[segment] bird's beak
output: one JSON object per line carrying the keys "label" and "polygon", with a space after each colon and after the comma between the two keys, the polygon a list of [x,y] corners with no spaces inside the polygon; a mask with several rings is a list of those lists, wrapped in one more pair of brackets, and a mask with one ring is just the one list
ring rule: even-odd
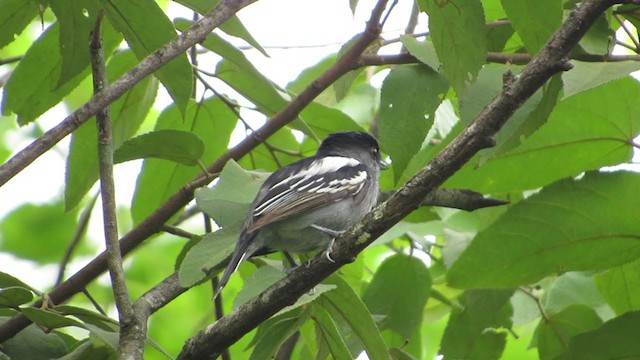
{"label": "bird's beak", "polygon": [[378,162],[378,164],[381,170],[386,170],[388,168],[388,164],[386,163],[381,159]]}

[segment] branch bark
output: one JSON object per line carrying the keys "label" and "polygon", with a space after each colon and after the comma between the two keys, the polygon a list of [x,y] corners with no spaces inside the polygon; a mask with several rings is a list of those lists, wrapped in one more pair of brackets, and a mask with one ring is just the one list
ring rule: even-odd
{"label": "branch bark", "polygon": [[420,205],[426,195],[440,185],[481,149],[493,146],[495,134],[524,102],[555,73],[570,69],[567,58],[570,51],[589,28],[606,9],[621,1],[605,0],[588,0],[580,3],[545,46],[529,63],[522,73],[491,101],[466,129],[446,147],[427,165],[387,200],[378,206],[361,221],[337,239],[331,250],[332,262],[323,254],[314,257],[308,263],[293,270],[289,275],[231,313],[208,327],[189,340],[177,359],[215,359],[218,354],[254,328],[286,306],[293,304],[298,298],[342,266],[354,260],[357,255],[379,236]]}
{"label": "branch bark", "polygon": [[82,106],[64,119],[61,123],[52,128],[6,162],[0,166],[0,187],[21,171],[32,162],[89,119],[121,96],[137,83],[191,47],[200,42],[212,31],[241,9],[258,0],[227,0],[221,2],[204,17],[175,39],[153,52],[132,69],[112,83]]}

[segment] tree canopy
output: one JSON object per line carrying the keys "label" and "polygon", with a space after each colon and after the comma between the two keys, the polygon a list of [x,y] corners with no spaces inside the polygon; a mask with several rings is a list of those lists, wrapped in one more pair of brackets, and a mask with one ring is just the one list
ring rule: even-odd
{"label": "tree canopy", "polygon": [[[5,258],[31,261],[41,274],[57,272],[57,281],[42,288],[30,284],[33,274],[15,272],[8,263],[0,265],[0,357],[14,359],[214,359],[326,359],[436,359],[615,359],[640,357],[640,175],[637,163],[640,129],[640,82],[631,74],[640,69],[640,0],[416,0],[405,14],[406,30],[398,37],[386,36],[387,19],[400,11],[395,1],[350,2],[328,4],[371,14],[359,33],[335,52],[329,50],[287,84],[278,84],[257,66],[249,52],[268,56],[271,49],[254,38],[238,12],[257,0],[177,0],[171,4],[194,12],[191,20],[174,16],[167,3],[150,0],[0,0],[0,197],[9,181],[24,181],[34,187],[49,178],[25,179],[22,172],[42,165],[41,158],[55,153],[66,162],[61,190],[46,203],[23,202],[0,218],[0,251]],[[248,207],[269,172],[315,152],[321,140],[334,131],[368,131],[378,139],[389,168],[381,174],[381,201],[369,215],[335,240],[331,260],[321,254],[301,254],[302,265],[287,271],[283,254],[257,256],[240,267],[220,296],[212,301],[213,290],[233,248]],[[118,206],[113,174],[131,161],[141,163],[130,205]],[[91,217],[101,217],[102,234],[87,232]],[[159,112],[153,105],[164,89],[171,101]]]}

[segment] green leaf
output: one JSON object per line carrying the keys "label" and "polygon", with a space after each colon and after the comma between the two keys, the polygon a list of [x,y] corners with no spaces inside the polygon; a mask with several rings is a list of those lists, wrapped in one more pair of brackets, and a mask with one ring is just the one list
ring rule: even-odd
{"label": "green leaf", "polygon": [[65,315],[71,315],[78,318],[85,323],[94,325],[106,331],[117,331],[119,326],[117,321],[99,313],[82,308],[66,305],[59,305],[55,307],[56,312]]}
{"label": "green leaf", "polygon": [[469,290],[460,299],[461,307],[452,309],[450,317],[441,342],[441,353],[445,358],[458,359],[476,359],[481,360],[498,359],[503,352],[506,342],[506,332],[499,330],[511,327],[511,320],[512,310],[509,300],[514,290]]}
{"label": "green leaf", "polygon": [[413,36],[407,35],[401,35],[400,38],[401,43],[405,46],[411,55],[415,56],[418,60],[432,69],[432,70],[437,71],[440,66],[440,62],[437,55],[434,45],[430,42],[426,41],[422,42],[418,40]]}
{"label": "green leaf", "polygon": [[154,158],[167,160],[186,165],[191,166],[197,165],[204,151],[204,144],[198,136],[188,131],[165,129],[143,134],[126,141],[114,152],[114,163],[120,163],[137,159]]}
{"label": "green leaf", "polygon": [[[212,162],[225,152],[232,132],[235,127],[237,119],[234,113],[219,99],[214,97],[208,99],[201,103],[190,101],[183,118],[176,106],[171,106],[164,110],[157,120],[156,130],[173,129],[193,132],[201,139],[206,139],[202,162],[207,165]],[[135,223],[139,223],[181,187],[202,171],[197,167],[192,167],[156,159],[146,159],[139,175],[132,205],[132,215]]]}
{"label": "green leaf", "polygon": [[270,174],[263,172],[245,170],[233,160],[229,160],[223,169],[219,177],[219,181],[212,187],[203,187],[196,190],[195,195],[196,202],[200,208],[209,216],[214,219],[219,226],[224,227],[231,224],[243,221],[251,204],[262,184]]}
{"label": "green leaf", "polygon": [[[73,133],[71,141],[65,176],[65,209],[72,209],[80,202],[99,177],[97,149],[97,129],[95,120],[89,120]],[[110,108],[113,136],[113,145],[116,149],[126,140],[135,134],[144,120],[154,101],[158,88],[158,81],[152,77],[146,77],[112,104]],[[137,61],[133,53],[129,51],[124,51],[113,56],[107,65],[107,74],[110,81],[115,80],[135,65]]]}
{"label": "green leaf", "polygon": [[579,359],[584,360],[617,359],[637,359],[640,355],[640,342],[637,341],[637,336],[640,332],[640,312],[636,311],[626,313],[619,317],[606,322],[596,329],[576,335],[570,339],[568,351],[555,358],[559,360]]}
{"label": "green leaf", "polygon": [[593,309],[584,305],[570,305],[557,313],[550,316],[543,321],[540,321],[536,329],[536,338],[539,356],[543,360],[550,360],[565,351],[571,338],[576,335],[597,328],[602,324],[602,320],[598,316]]}
{"label": "green leaf", "polygon": [[25,283],[9,274],[2,272],[0,272],[0,288],[17,287],[21,287],[32,290],[34,289]]}
{"label": "green leaf", "polygon": [[311,307],[307,308],[300,308],[286,314],[283,314],[283,319],[272,325],[267,331],[263,333],[261,338],[257,342],[253,351],[249,359],[256,360],[269,359],[273,358],[275,354],[283,343],[301,327],[307,320],[311,313]]}
{"label": "green leaf", "polygon": [[2,111],[5,116],[12,112],[17,114],[19,124],[23,125],[27,124],[56,104],[76,86],[88,73],[88,69],[62,86],[56,88],[55,86],[60,76],[61,66],[62,61],[59,46],[59,26],[57,22],[46,30],[32,45],[11,75],[4,90],[2,105]]}
{"label": "green leaf", "polygon": [[[625,172],[611,173],[588,173],[580,180],[567,179],[548,186],[538,193],[510,207],[508,211],[485,230],[480,232],[449,269],[447,276],[450,285],[459,288],[496,287],[509,287],[534,283],[547,275],[576,270],[597,270],[626,263],[640,256],[640,250],[637,246],[640,229],[640,215],[637,210],[640,194],[637,190],[640,174]],[[487,259],[491,260],[491,266],[487,266]]]}
{"label": "green leaf", "polygon": [[433,124],[436,110],[442,101],[444,95],[448,89],[448,85],[446,81],[441,75],[425,66],[402,66],[393,69],[385,79],[382,86],[379,116],[379,136],[382,149],[389,154],[393,162],[394,173],[396,182],[400,178],[410,160],[421,147],[429,130]]}
{"label": "green leaf", "polygon": [[[221,30],[228,34],[242,39],[259,51],[264,55],[268,57],[268,55],[262,47],[248,31],[244,26],[236,15],[233,15],[226,20],[220,27]],[[205,15],[211,11],[219,2],[218,0],[177,0],[175,1],[203,15]]]}
{"label": "green leaf", "polygon": [[33,293],[29,290],[25,288],[21,287],[13,286],[15,287],[0,288],[0,307],[16,308],[31,301],[33,298]]}
{"label": "green leaf", "polygon": [[584,91],[595,88],[603,84],[626,77],[633,72],[640,70],[640,63],[636,61],[610,62],[598,62],[596,63],[576,61],[572,63],[573,67],[570,71],[563,72],[562,77],[564,84],[564,91],[563,98],[567,98]]}
{"label": "green leaf", "polygon": [[312,318],[316,325],[316,333],[328,347],[330,352],[333,356],[334,359],[352,359],[353,357],[339,332],[335,323],[327,311],[320,306],[313,306],[313,314]]}
{"label": "green leaf", "polygon": [[636,80],[625,78],[582,93],[559,102],[544,126],[528,138],[518,147],[506,153],[489,160],[478,168],[473,160],[466,165],[445,183],[445,187],[470,188],[483,193],[500,193],[538,188],[565,177],[575,176],[585,171],[597,169],[604,166],[619,164],[629,161],[632,155],[631,141],[640,133],[640,108],[634,105],[640,101],[640,85]]}
{"label": "green leaf", "polygon": [[0,2],[0,48],[2,48],[13,41],[14,41],[15,37],[20,34],[38,13],[38,2],[31,0],[4,0]]}
{"label": "green leaf", "polygon": [[[109,19],[117,30],[123,34],[127,42],[140,61],[163,45],[172,40],[176,37],[176,32],[171,22],[155,1],[151,0],[100,0]],[[155,72],[155,76],[161,81],[180,110],[184,114],[193,89],[193,79],[192,68],[185,52],[165,65]]]}
{"label": "green leaf", "polygon": [[336,275],[332,275],[322,283],[336,285],[336,289],[324,293],[321,299],[320,305],[335,319],[338,317],[344,320],[350,327],[355,335],[360,339],[369,358],[373,360],[382,359],[390,359],[389,352],[369,311],[365,305],[346,282]]}
{"label": "green leaf", "polygon": [[206,278],[208,274],[204,272],[218,265],[231,255],[235,247],[240,231],[241,222],[238,222],[233,225],[229,225],[214,232],[206,234],[203,239],[189,250],[181,264],[178,275],[180,285],[184,287],[190,287]]}
{"label": "green leaf", "polygon": [[28,307],[21,310],[24,315],[30,320],[35,323],[48,329],[54,329],[63,327],[72,326],[83,328],[87,328],[82,323],[76,320],[69,317],[64,316],[54,312],[43,309],[37,308]]}
{"label": "green leaf", "polygon": [[[77,75],[89,65],[90,61],[88,45],[90,36],[93,30],[96,20],[98,2],[94,0],[54,0],[50,5],[57,18],[60,25],[60,38],[59,43],[62,60],[60,76],[55,87],[59,87]],[[90,15],[85,17],[85,12]]]}
{"label": "green leaf", "polygon": [[419,0],[418,4],[421,10],[428,14],[430,34],[436,51],[441,62],[444,73],[459,97],[463,95],[467,86],[473,82],[486,60],[486,30],[482,2],[474,0],[450,0],[446,1],[426,0]]}
{"label": "green leaf", "polygon": [[247,71],[246,67],[233,63],[225,58],[225,59],[218,63],[216,73],[218,78],[230,86],[239,93],[258,107],[261,112],[268,116],[274,115],[289,103],[278,90],[275,85],[257,70],[253,66],[253,71]]}
{"label": "green leaf", "polygon": [[365,131],[362,127],[356,123],[353,119],[343,112],[337,109],[326,106],[316,102],[312,102],[300,112],[300,117],[309,128],[313,131],[315,135],[322,139],[334,132],[341,131]]}
{"label": "green leaf", "polygon": [[558,312],[572,304],[581,304],[597,310],[606,303],[598,291],[595,283],[589,273],[583,272],[568,272],[558,277],[547,292],[544,302],[544,307],[547,314],[553,314]]}
{"label": "green leaf", "polygon": [[406,338],[410,338],[414,331],[419,327],[422,320],[422,312],[429,296],[431,284],[431,278],[424,262],[416,258],[402,254],[397,254],[386,259],[378,268],[362,297],[362,301],[366,304],[372,314],[385,316],[379,323],[380,330],[391,329]]}
{"label": "green leaf", "polygon": [[[42,264],[59,262],[65,250],[75,231],[77,223],[77,212],[65,212],[61,201],[56,203],[39,205],[25,204],[17,208],[7,215],[0,224],[0,233],[3,240],[0,244],[0,250],[11,253],[19,257],[32,260]],[[81,243],[75,250],[74,255],[86,254],[88,249],[86,244]]]}
{"label": "green leaf", "polygon": [[[560,76],[554,76],[542,89],[534,94],[521,108],[524,111],[518,111],[496,136],[496,146],[486,150],[481,153],[479,160],[480,165],[490,158],[504,153],[519,146],[523,141],[545,124],[550,114],[553,110],[557,102],[562,89],[562,81]],[[527,116],[523,116],[525,112]],[[539,95],[542,91],[542,96]]]}
{"label": "green leaf", "polygon": [[268,265],[266,265],[258,268],[245,282],[242,288],[235,298],[233,304],[233,309],[235,310],[240,306],[256,296],[276,282],[282,279],[285,275],[282,270]]}
{"label": "green leaf", "polygon": [[502,4],[513,27],[517,32],[527,48],[529,54],[536,54],[545,44],[550,37],[559,27],[562,21],[563,11],[562,7],[563,3],[561,0],[502,0]]}
{"label": "green leaf", "polygon": [[615,312],[616,314],[620,315],[626,312],[640,310],[640,259],[617,267],[611,268],[601,273],[596,274],[593,276],[598,289],[607,302]]}
{"label": "green leaf", "polygon": [[[23,330],[10,339],[2,342],[2,351],[0,355],[5,354],[11,359],[48,360],[58,358],[65,355],[69,350],[62,337],[55,333],[45,333],[36,324],[32,324]],[[0,323],[4,322],[2,317],[0,317]]]}

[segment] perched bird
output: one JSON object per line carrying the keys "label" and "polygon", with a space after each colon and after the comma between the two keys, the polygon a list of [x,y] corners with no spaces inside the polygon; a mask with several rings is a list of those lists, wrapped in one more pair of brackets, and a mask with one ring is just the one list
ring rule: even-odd
{"label": "perched bird", "polygon": [[336,132],[324,139],[315,155],[300,160],[279,169],[269,176],[261,187],[250,208],[242,227],[235,250],[214,294],[215,299],[242,261],[248,258],[258,251],[266,249],[287,251],[301,253],[328,249],[335,238],[349,227],[363,218],[376,204],[379,193],[379,172],[387,166],[381,159],[378,143],[372,136],[363,132]]}

